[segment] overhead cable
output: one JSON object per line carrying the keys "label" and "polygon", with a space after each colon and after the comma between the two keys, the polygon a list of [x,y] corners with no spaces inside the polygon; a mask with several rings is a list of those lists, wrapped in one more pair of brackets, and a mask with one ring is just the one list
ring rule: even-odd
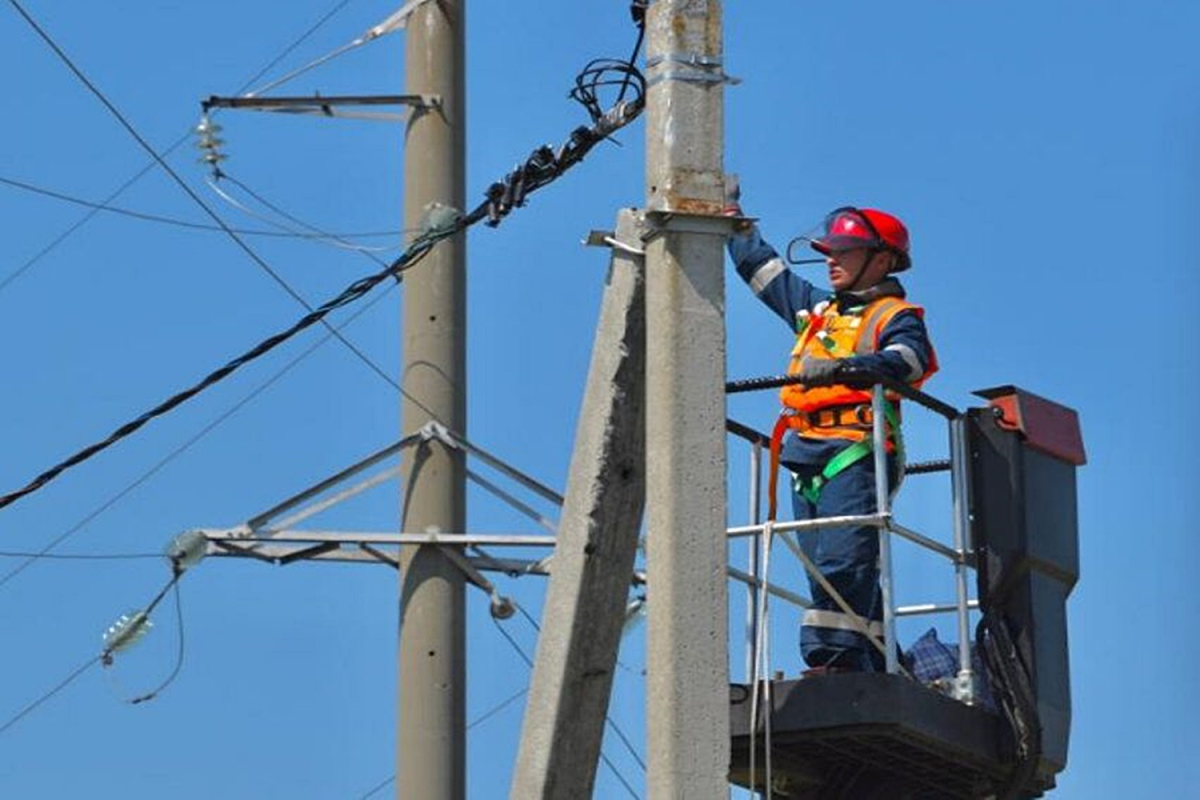
{"label": "overhead cable", "polygon": [[151,420],[164,415],[206,389],[226,378],[242,366],[266,354],[300,332],[323,320],[329,313],[358,299],[389,277],[397,277],[424,257],[438,240],[425,235],[417,239],[403,255],[385,269],[373,275],[355,281],[334,298],[315,309],[288,328],[268,338],[209,374],[196,384],[172,396],[116,429],[106,438],[86,447],[37,476],[24,487],[0,497],[0,508],[6,507],[17,500],[41,488],[66,470],[88,459],[135,432]]}
{"label": "overhead cable", "polygon": [[253,98],[282,85],[352,50],[371,42],[380,37],[405,27],[409,16],[428,0],[410,0],[397,11],[353,40],[257,89],[245,92],[244,97]]}
{"label": "overhead cable", "polygon": [[[19,564],[0,577],[0,589],[6,584],[38,560],[47,557],[53,549],[82,530],[91,522],[109,510],[173,461],[198,443],[282,378],[300,363],[333,338],[333,334],[327,334],[290,361],[228,409],[203,427],[136,478],[38,551],[30,554]],[[390,294],[390,288],[366,303],[342,323],[338,328],[344,328]]]}
{"label": "overhead cable", "polygon": [[70,673],[61,681],[37,699],[23,708],[0,726],[0,735],[5,732],[68,686],[89,669],[101,661],[103,654],[98,654],[85,662]]}
{"label": "overhead cable", "polygon": [[[528,686],[514,693],[478,716],[465,727],[469,731],[501,712],[529,693]],[[377,784],[360,797],[359,800],[367,800],[395,782],[395,775],[393,774]]]}
{"label": "overhead cable", "polygon": [[[639,796],[634,788],[601,747],[599,754],[600,759],[610,770],[621,784],[634,799],[638,800]],[[502,622],[493,616],[493,622],[504,637],[530,669],[533,670],[533,661],[516,640],[506,631]],[[524,609],[520,604],[515,604],[517,608],[533,626],[535,630],[540,633],[540,628],[530,615]],[[607,714],[605,719],[616,729],[615,724]],[[646,765],[633,753],[644,769]],[[622,735],[622,740],[629,746],[628,740]]]}
{"label": "overhead cable", "polygon": [[[160,154],[144,139],[126,118],[104,94],[75,64],[65,52],[33,18],[17,0],[8,0],[27,22],[68,68],[101,103],[130,135],[155,161],[168,175],[228,236],[248,257],[299,304],[312,314],[314,308],[301,295],[254,250],[230,228],[170,166]],[[370,369],[386,381],[392,381],[364,352],[326,323],[321,315],[316,319],[330,329],[342,344]]]}
{"label": "overhead cable", "polygon": [[[105,202],[92,201],[11,178],[0,176],[0,184],[100,211],[141,220],[190,229],[224,233],[224,229],[216,225],[196,222],[138,211],[109,205]],[[283,230],[266,230],[230,227],[234,232],[242,235],[277,238],[322,239],[334,239],[353,246],[349,240],[358,238],[396,237],[410,231],[400,230],[330,233]],[[393,246],[385,249],[397,249]]]}
{"label": "overhead cable", "polygon": [[[52,688],[24,707],[0,726],[0,734],[4,733],[67,687],[97,663],[108,665],[112,663],[114,654],[136,639],[147,628],[150,615],[166,594],[177,585],[185,570],[175,561],[171,578],[146,607],[131,617],[122,618],[129,621],[122,627],[122,620],[110,628],[103,649],[71,672]],[[178,664],[170,677],[152,693],[135,699],[138,703],[150,698],[173,680],[179,671]],[[182,627],[180,627],[180,645],[182,649]]]}
{"label": "overhead cable", "polygon": [[[358,300],[388,278],[400,280],[402,273],[414,266],[440,241],[458,234],[482,220],[494,228],[515,208],[523,206],[531,193],[551,183],[580,161],[601,141],[636,118],[644,108],[644,79],[634,66],[620,61],[618,66],[607,66],[593,71],[577,88],[587,99],[598,86],[607,85],[605,75],[614,70],[631,76],[635,96],[605,112],[577,96],[588,110],[593,125],[577,127],[558,151],[545,146],[536,149],[524,163],[488,188],[483,202],[464,217],[445,207],[430,208],[427,227],[398,258],[379,272],[355,281],[336,297],[310,312],[288,328],[265,340],[211,373],[196,384],[180,392],[115,430],[106,438],[88,446],[43,472],[23,487],[0,497],[0,509],[41,488],[66,470],[88,459],[135,432],[151,420],[165,414],[228,376],[242,366],[266,354],[296,334],[319,322],[325,324],[345,345],[350,343],[323,320],[330,312]],[[233,236],[242,248],[253,253],[241,240]]]}
{"label": "overhead cable", "polygon": [[[399,245],[367,246],[354,243],[339,235],[314,233],[309,226],[282,212],[274,206],[262,200],[260,196],[248,189],[243,183],[231,178],[224,170],[217,170],[214,178],[205,182],[218,197],[241,212],[276,228],[284,235],[314,240],[332,247],[354,252],[369,253],[389,252],[398,249]],[[221,189],[218,183],[222,180],[227,180],[237,186],[273,211],[310,230],[306,232],[272,219],[251,209]]]}
{"label": "overhead cable", "polygon": [[7,558],[45,558],[61,560],[124,560],[157,559],[163,558],[162,554],[152,553],[108,554],[52,554],[40,552],[28,552],[0,551],[0,557]]}

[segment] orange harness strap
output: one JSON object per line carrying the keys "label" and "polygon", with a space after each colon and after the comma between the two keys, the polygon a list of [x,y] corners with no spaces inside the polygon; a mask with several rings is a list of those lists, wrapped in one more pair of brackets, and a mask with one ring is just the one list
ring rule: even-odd
{"label": "orange harness strap", "polygon": [[770,457],[768,483],[768,512],[767,519],[772,522],[776,521],[777,508],[776,495],[777,483],[780,461],[781,442],[790,426],[790,415],[785,413],[780,415],[776,422],[772,432],[770,443]]}

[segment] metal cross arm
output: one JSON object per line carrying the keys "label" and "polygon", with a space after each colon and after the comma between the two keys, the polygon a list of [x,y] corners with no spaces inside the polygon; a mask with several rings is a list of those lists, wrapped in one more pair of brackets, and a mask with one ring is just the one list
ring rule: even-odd
{"label": "metal cross arm", "polygon": [[221,108],[301,114],[312,114],[329,117],[337,116],[403,120],[407,114],[386,113],[338,112],[338,108],[354,108],[388,106],[402,106],[420,111],[435,109],[441,106],[441,97],[433,94],[363,95],[340,95],[324,96],[315,94],[311,96],[247,97],[243,96],[233,97],[211,96],[202,102],[202,109],[206,113],[212,109]]}

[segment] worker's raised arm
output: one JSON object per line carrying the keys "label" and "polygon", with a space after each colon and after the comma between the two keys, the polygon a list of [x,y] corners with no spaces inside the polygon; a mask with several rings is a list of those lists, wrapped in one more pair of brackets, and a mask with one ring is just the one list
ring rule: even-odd
{"label": "worker's raised arm", "polygon": [[798,276],[787,266],[774,248],[763,239],[757,226],[752,226],[747,230],[736,233],[728,239],[728,250],[737,272],[758,298],[788,323],[794,331],[797,311],[811,309],[816,303],[829,297],[830,293],[815,287],[809,282]]}
{"label": "worker's raised arm", "polygon": [[928,377],[937,370],[937,360],[921,315],[916,309],[899,312],[885,327],[880,336],[877,351],[870,354],[849,357],[843,360],[847,366],[872,372],[908,383],[914,383]]}

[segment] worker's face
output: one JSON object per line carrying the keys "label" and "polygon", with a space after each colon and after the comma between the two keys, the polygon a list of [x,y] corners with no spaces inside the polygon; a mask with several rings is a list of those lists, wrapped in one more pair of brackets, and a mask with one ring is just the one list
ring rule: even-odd
{"label": "worker's face", "polygon": [[891,255],[885,252],[872,253],[868,248],[854,248],[840,251],[831,251],[825,258],[828,267],[830,282],[835,291],[854,290],[863,290],[874,286],[886,277],[891,268]]}

